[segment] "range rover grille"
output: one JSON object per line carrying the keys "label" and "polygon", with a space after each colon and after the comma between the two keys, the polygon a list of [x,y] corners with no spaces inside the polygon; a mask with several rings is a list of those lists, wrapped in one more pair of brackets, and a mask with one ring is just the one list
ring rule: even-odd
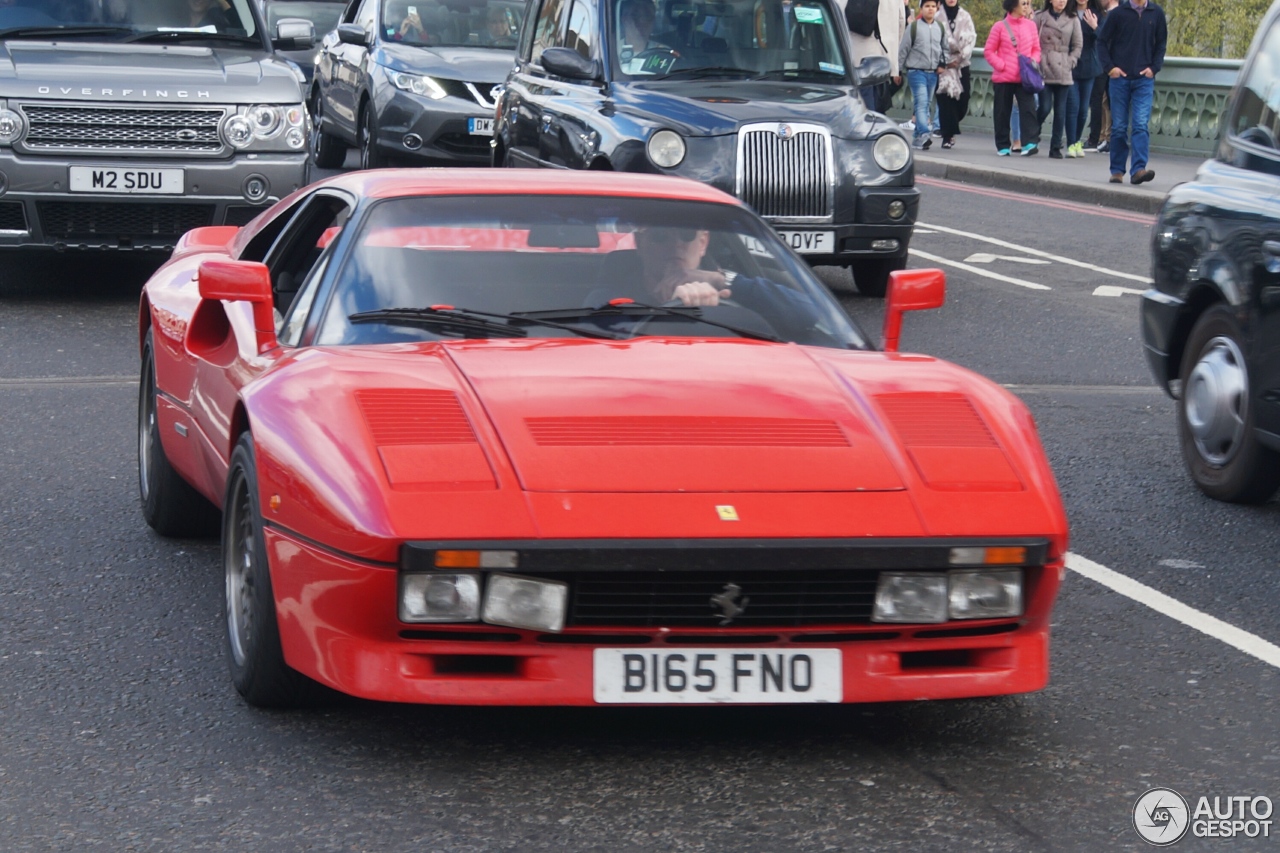
{"label": "range rover grille", "polygon": [[834,169],[829,128],[817,125],[782,123],[764,123],[742,126],[738,136],[737,195],[763,217],[799,221],[830,221],[833,210],[833,181]]}
{"label": "range rover grille", "polygon": [[92,105],[26,105],[21,108],[27,117],[28,129],[22,144],[28,151],[68,153],[131,152],[217,155],[224,152],[224,144],[219,133],[219,125],[225,112],[222,108],[141,108]]}

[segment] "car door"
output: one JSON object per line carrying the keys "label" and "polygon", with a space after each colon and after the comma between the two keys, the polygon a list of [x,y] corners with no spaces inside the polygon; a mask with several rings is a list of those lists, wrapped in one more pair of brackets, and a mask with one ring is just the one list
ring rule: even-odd
{"label": "car door", "polygon": [[554,84],[540,65],[541,52],[562,42],[561,34],[566,30],[571,0],[536,0],[530,6],[529,18],[522,35],[516,70],[511,75],[507,89],[503,96],[503,119],[509,165],[526,167],[546,165],[541,158],[541,136],[543,132],[543,106]]}
{"label": "car door", "polygon": [[[590,116],[599,111],[603,97],[599,82],[573,81],[546,75],[546,82],[540,99],[539,158],[542,164],[560,168],[583,169],[589,166],[594,156],[596,142],[599,138],[590,125]],[[597,0],[566,0],[570,4],[566,24],[557,38],[556,46],[568,48],[601,66],[599,46],[600,40]]]}
{"label": "car door", "polygon": [[367,41],[366,45],[339,43],[336,53],[336,68],[333,86],[334,96],[331,100],[338,128],[343,136],[354,144],[358,138],[358,105],[368,53],[374,41],[379,0],[359,0],[350,22],[362,28],[366,35]]}
{"label": "car door", "polygon": [[1273,443],[1280,444],[1280,113],[1280,16],[1273,16],[1240,77],[1223,131],[1219,159],[1227,160],[1238,178],[1240,192],[1233,193],[1243,208],[1237,235],[1223,237],[1235,245],[1227,251],[1236,257],[1239,275],[1249,302],[1249,313],[1256,312],[1257,324],[1252,335],[1252,352],[1246,354],[1252,370],[1251,393],[1257,407],[1257,427],[1275,437]]}

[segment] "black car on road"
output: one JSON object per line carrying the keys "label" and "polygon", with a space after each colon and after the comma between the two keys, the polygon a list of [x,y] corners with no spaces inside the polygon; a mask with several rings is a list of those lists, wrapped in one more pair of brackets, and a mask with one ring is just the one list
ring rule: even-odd
{"label": "black car on road", "polygon": [[888,60],[870,59],[857,69],[850,67],[845,19],[839,5],[825,0],[535,0],[531,3],[514,65],[500,99],[494,141],[494,165],[630,171],[686,176],[739,196],[772,225],[809,263],[850,266],[860,292],[882,297],[890,271],[904,267],[919,202],[909,144],[893,122],[865,107],[856,87],[888,78]]}
{"label": "black car on road", "polygon": [[359,148],[362,168],[374,168],[404,161],[417,165],[488,165],[496,95],[511,66],[526,0],[352,0],[335,31],[323,38],[308,102],[313,116],[312,152],[320,168],[340,168],[350,145]]}
{"label": "black car on road", "polygon": [[1142,333],[1147,356],[1158,383],[1176,399],[1181,450],[1192,478],[1204,493],[1221,500],[1250,503],[1266,501],[1280,485],[1280,82],[1280,3],[1275,3],[1264,18],[1226,109],[1216,156],[1202,165],[1194,181],[1177,186],[1166,199],[1153,232],[1153,286],[1142,299]]}

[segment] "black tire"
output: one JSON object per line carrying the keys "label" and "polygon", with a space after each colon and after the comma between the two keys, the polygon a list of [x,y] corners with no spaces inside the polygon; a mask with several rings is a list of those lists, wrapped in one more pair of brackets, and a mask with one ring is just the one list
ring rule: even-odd
{"label": "black tire", "polygon": [[376,113],[371,104],[366,103],[362,112],[359,135],[360,141],[361,169],[375,169],[387,167],[388,163],[386,156],[377,147],[377,120]]}
{"label": "black tire", "polygon": [[894,271],[906,269],[906,257],[901,258],[862,260],[851,262],[849,266],[858,290],[864,296],[882,298],[887,294],[890,274]]}
{"label": "black tire", "polygon": [[322,128],[323,108],[323,97],[318,91],[312,103],[312,134],[311,143],[312,157],[316,167],[324,169],[337,169],[342,167],[346,157],[347,145],[338,138],[324,132]]}
{"label": "black tire", "polygon": [[222,528],[222,556],[225,576],[224,617],[227,660],[234,687],[250,705],[267,708],[294,708],[311,704],[325,691],[320,685],[288,666],[283,655],[265,545],[256,474],[255,449],[250,433],[245,433],[238,442],[231,458]]}
{"label": "black tire", "polygon": [[161,441],[157,413],[157,394],[152,334],[149,330],[144,346],[139,387],[138,428],[139,493],[144,519],[161,536],[177,538],[212,538],[218,534],[220,512],[176,472],[168,460]]}
{"label": "black tire", "polygon": [[1217,304],[1198,317],[1185,347],[1180,373],[1182,388],[1177,410],[1180,443],[1184,461],[1194,482],[1207,496],[1233,503],[1260,503],[1270,498],[1280,486],[1280,454],[1262,445],[1256,436],[1253,397],[1242,341],[1243,336],[1231,307]]}

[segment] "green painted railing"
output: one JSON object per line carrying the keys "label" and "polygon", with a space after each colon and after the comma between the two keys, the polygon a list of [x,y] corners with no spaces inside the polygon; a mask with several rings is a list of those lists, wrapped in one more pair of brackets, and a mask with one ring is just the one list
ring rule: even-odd
{"label": "green painted railing", "polygon": [[[1150,126],[1152,150],[1164,153],[1210,156],[1216,144],[1220,117],[1243,60],[1167,58],[1156,82]],[[971,70],[972,92],[969,113],[961,128],[990,133],[993,129],[993,88],[990,80],[991,70],[982,55],[982,49],[976,49],[973,56]],[[910,115],[910,94],[905,84],[894,98],[894,115],[904,117]]]}

